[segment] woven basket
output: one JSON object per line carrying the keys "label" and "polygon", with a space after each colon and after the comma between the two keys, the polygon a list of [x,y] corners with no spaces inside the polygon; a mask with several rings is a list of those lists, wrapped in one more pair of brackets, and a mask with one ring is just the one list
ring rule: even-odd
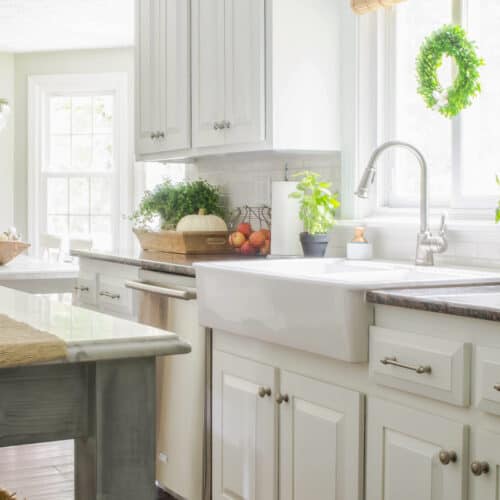
{"label": "woven basket", "polygon": [[18,241],[0,241],[0,265],[5,265],[16,257],[30,247],[30,244]]}

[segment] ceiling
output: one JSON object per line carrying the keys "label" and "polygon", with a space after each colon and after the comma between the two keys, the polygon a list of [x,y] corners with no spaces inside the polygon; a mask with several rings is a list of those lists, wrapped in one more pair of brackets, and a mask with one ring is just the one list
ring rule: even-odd
{"label": "ceiling", "polygon": [[133,45],[134,33],[134,0],[0,0],[0,52],[26,52],[56,50],[69,50],[91,48],[120,47]]}

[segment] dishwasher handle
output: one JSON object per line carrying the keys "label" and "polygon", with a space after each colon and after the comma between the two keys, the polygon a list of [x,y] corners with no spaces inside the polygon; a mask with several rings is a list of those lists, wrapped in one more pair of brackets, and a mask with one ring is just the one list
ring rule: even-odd
{"label": "dishwasher handle", "polygon": [[149,283],[136,281],[125,281],[125,287],[138,291],[156,294],[171,298],[179,299],[188,301],[193,300],[197,298],[197,294],[195,289],[189,288],[181,288],[177,289],[165,287],[158,285],[154,285]]}

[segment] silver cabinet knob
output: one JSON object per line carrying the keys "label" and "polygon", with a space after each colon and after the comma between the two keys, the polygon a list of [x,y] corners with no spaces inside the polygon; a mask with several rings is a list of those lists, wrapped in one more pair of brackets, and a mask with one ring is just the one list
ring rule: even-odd
{"label": "silver cabinet knob", "polygon": [[270,397],[272,393],[271,388],[259,387],[258,393],[259,397],[263,398],[267,396],[269,396]]}
{"label": "silver cabinet knob", "polygon": [[478,461],[473,461],[471,464],[471,472],[476,476],[481,476],[482,474],[486,474],[490,472],[490,467],[488,463],[483,461],[484,462]]}
{"label": "silver cabinet knob", "polygon": [[221,125],[221,123],[219,122],[214,122],[213,126],[214,130],[218,130],[222,128]]}
{"label": "silver cabinet knob", "polygon": [[156,137],[156,133],[151,133],[150,135],[150,139],[153,140],[155,140],[157,136]]}
{"label": "silver cabinet knob", "polygon": [[448,464],[457,462],[457,455],[455,451],[451,451],[442,450],[439,454],[439,458],[440,462],[444,465],[448,465]]}
{"label": "silver cabinet knob", "polygon": [[289,402],[289,398],[288,394],[282,394],[284,395],[278,394],[276,398],[276,402],[281,405],[283,402],[287,403]]}
{"label": "silver cabinet knob", "polygon": [[231,128],[231,122],[226,120],[226,121],[223,122],[224,126],[224,128],[228,128],[227,129]]}
{"label": "silver cabinet knob", "polygon": [[163,139],[165,138],[165,134],[162,130],[161,132],[158,132],[158,138]]}
{"label": "silver cabinet knob", "polygon": [[498,384],[496,384],[493,386],[494,390],[499,391],[500,393],[500,383]]}

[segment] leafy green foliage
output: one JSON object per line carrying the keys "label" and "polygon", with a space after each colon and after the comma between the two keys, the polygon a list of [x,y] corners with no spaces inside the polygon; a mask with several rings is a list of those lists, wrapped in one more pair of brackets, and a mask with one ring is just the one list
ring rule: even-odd
{"label": "leafy green foliage", "polygon": [[304,171],[293,176],[301,178],[297,186],[297,191],[289,195],[292,198],[298,199],[300,203],[300,210],[299,215],[304,224],[305,231],[311,234],[315,234],[326,233],[334,226],[336,210],[340,205],[337,193],[333,194],[330,189],[332,183],[321,181],[319,174],[309,171]]}
{"label": "leafy green foliage", "polygon": [[174,229],[181,218],[187,215],[196,214],[203,208],[206,214],[212,214],[224,217],[224,208],[221,199],[221,192],[218,186],[214,186],[203,180],[192,181],[174,185],[169,181],[160,184],[152,191],[146,192],[138,208],[131,218],[135,225],[148,225],[156,216],[160,216],[163,229]]}
{"label": "leafy green foliage", "polygon": [[[438,106],[437,110],[447,118],[458,115],[465,108],[471,105],[473,98],[479,94],[481,90],[479,68],[484,64],[484,60],[477,55],[475,42],[468,40],[466,33],[462,27],[457,25],[445,25],[426,38],[418,55],[416,68],[419,87],[418,92],[423,98],[429,108],[433,108],[440,103],[438,95],[445,94],[447,102],[442,106]],[[444,89],[438,80],[437,71],[442,64],[444,54],[454,58],[458,71],[457,77],[450,88]]]}

